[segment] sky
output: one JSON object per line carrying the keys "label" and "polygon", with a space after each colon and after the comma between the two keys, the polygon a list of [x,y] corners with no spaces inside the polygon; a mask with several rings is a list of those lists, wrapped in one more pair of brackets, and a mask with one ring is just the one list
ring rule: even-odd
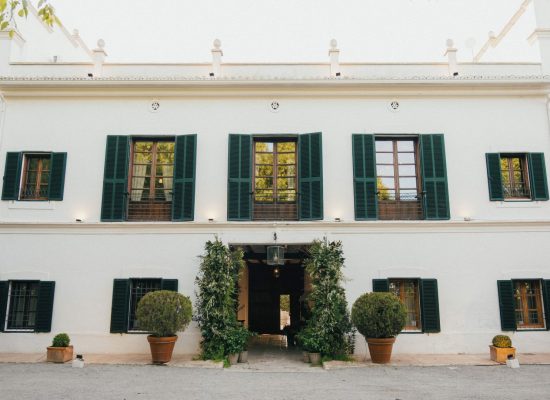
{"label": "sky", "polygon": [[[473,55],[484,43],[490,30],[498,33],[520,6],[524,0],[256,0],[50,0],[63,24],[71,31],[76,27],[89,47],[95,47],[98,38],[105,39],[109,62],[207,62],[211,60],[212,41],[216,38],[221,39],[225,62],[327,62],[330,39],[337,38],[341,62],[400,62],[445,61],[446,39],[453,38],[457,48],[459,61],[471,61]],[[526,40],[535,27],[532,4],[511,33],[498,48],[491,50],[482,61],[539,61],[538,47],[529,45]]]}

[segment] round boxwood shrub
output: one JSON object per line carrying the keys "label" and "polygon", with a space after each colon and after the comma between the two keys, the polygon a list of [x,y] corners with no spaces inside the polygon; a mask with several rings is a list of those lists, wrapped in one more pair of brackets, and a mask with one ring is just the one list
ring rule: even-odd
{"label": "round boxwood shrub", "polygon": [[52,343],[52,347],[68,347],[70,344],[70,339],[67,333],[61,333],[56,335],[53,339]]}
{"label": "round boxwood shrub", "polygon": [[390,293],[377,292],[364,294],[357,299],[353,305],[351,316],[352,322],[363,336],[367,338],[388,338],[396,336],[403,328],[406,322],[406,308],[394,294]]}
{"label": "round boxwood shrub", "polygon": [[154,336],[158,337],[175,336],[178,331],[183,331],[190,322],[192,314],[192,306],[189,298],[177,292],[164,290],[149,292],[139,301],[136,314],[139,328],[148,331]]}
{"label": "round boxwood shrub", "polygon": [[512,347],[512,342],[509,336],[505,335],[495,335],[492,341],[493,346],[500,348],[508,348]]}

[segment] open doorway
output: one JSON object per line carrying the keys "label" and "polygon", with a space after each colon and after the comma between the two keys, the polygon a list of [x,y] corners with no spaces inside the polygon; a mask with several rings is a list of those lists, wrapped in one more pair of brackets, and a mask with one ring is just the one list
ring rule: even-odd
{"label": "open doorway", "polygon": [[[267,247],[271,245],[249,244],[233,245],[243,249],[246,266],[239,283],[239,300],[238,317],[250,331],[260,334],[283,335],[292,338],[305,322],[306,316],[306,309],[305,298],[308,291],[309,281],[304,268],[304,260],[308,257],[307,249],[309,244],[290,244],[284,245],[284,258],[279,265],[270,265],[268,261]],[[294,340],[289,340],[290,345]]]}

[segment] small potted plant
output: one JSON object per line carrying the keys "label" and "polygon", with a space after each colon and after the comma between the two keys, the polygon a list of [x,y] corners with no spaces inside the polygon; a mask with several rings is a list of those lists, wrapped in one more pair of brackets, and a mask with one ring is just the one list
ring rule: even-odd
{"label": "small potted plant", "polygon": [[509,336],[505,335],[495,335],[492,340],[492,345],[489,345],[490,351],[490,356],[491,360],[500,363],[505,363],[510,358],[515,358],[516,349],[512,346],[512,342]]}
{"label": "small potted plant", "polygon": [[319,339],[319,335],[316,334],[312,328],[308,327],[303,330],[300,336],[303,347],[308,353],[308,358],[312,365],[320,365],[321,361],[322,345]]}
{"label": "small potted plant", "polygon": [[353,323],[357,329],[366,339],[371,357],[372,363],[390,363],[392,348],[397,335],[404,328],[406,321],[406,308],[394,294],[388,293],[377,292],[364,294],[357,299],[353,305],[352,309],[351,318]]}
{"label": "small potted plant", "polygon": [[240,353],[243,352],[246,347],[248,340],[250,336],[250,332],[242,325],[236,325],[227,329],[225,333],[225,352],[228,359],[230,365],[234,365],[238,362]]}
{"label": "small potted plant", "polygon": [[151,333],[147,338],[150,344],[152,359],[153,364],[162,364],[170,361],[172,356],[174,345],[178,338],[177,332],[184,330],[190,322],[192,313],[192,306],[189,298],[177,292],[164,290],[160,290],[148,293],[139,301],[136,314],[138,326],[142,329]]}
{"label": "small potted plant", "polygon": [[248,362],[248,344],[250,340],[250,338],[256,335],[256,333],[246,330],[246,339],[243,350],[239,353],[238,363],[244,363]]}
{"label": "small potted plant", "polygon": [[305,364],[310,362],[309,357],[309,353],[306,349],[304,345],[302,337],[305,330],[301,330],[296,334],[295,338],[296,346],[302,349],[302,360]]}
{"label": "small potted plant", "polygon": [[52,342],[52,346],[47,347],[47,362],[62,363],[72,360],[73,356],[73,347],[70,343],[70,337],[65,333],[60,333],[54,337]]}

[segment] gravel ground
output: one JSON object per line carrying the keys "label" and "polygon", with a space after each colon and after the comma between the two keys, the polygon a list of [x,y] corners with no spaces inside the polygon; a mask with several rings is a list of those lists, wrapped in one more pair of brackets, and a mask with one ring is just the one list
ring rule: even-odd
{"label": "gravel ground", "polygon": [[550,384],[550,366],[523,366],[519,369],[511,369],[504,366],[486,367],[390,367],[374,366],[326,371],[315,367],[313,372],[250,372],[233,369],[203,369],[150,366],[88,365],[82,369],[73,368],[69,365],[37,364],[0,364],[0,399],[76,399],[80,400],[93,399],[186,399],[272,399],[283,400],[316,399],[387,399],[394,400],[423,399],[548,399]]}

